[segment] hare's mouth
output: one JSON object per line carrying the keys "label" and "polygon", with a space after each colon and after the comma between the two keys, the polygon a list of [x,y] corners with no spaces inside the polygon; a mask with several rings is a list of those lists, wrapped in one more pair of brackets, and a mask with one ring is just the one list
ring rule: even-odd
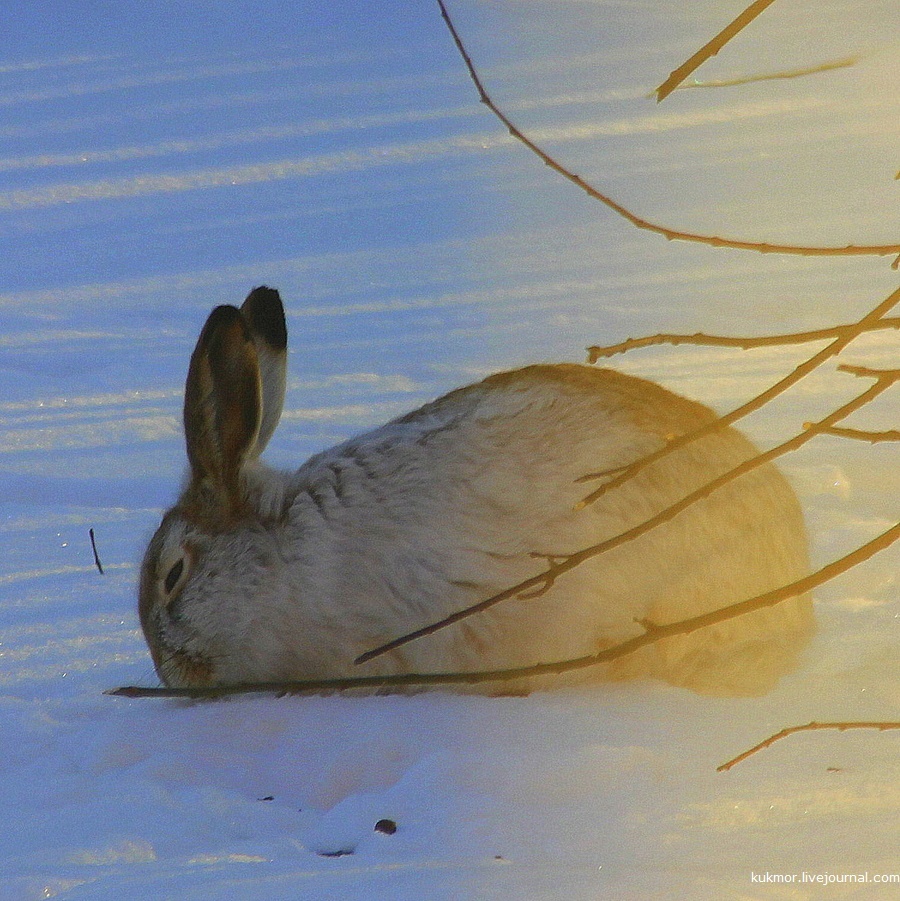
{"label": "hare's mouth", "polygon": [[159,674],[163,681],[168,687],[189,688],[209,686],[213,683],[213,666],[210,660],[200,655],[194,654],[180,650],[170,652],[160,661]]}

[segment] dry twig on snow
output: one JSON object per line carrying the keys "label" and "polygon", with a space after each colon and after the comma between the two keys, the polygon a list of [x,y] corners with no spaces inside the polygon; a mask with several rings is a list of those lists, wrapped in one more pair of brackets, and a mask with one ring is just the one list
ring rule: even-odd
{"label": "dry twig on snow", "polygon": [[96,544],[94,529],[90,527],[89,534],[95,565],[101,575],[104,575],[104,570],[100,560]]}

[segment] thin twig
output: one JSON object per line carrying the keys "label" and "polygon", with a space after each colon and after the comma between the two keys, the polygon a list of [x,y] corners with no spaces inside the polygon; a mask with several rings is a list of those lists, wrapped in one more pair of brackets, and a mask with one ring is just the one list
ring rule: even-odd
{"label": "thin twig", "polygon": [[509,134],[543,161],[545,165],[624,218],[634,226],[663,236],[668,240],[679,240],[712,246],[761,252],[810,256],[883,255],[900,255],[900,243],[880,245],[854,245],[823,247],[793,245],[730,239],[682,231],[653,223],[637,215],[609,196],[601,192],[560,163],[526,136],[493,101],[487,92],[461,39],[448,13],[444,0],[437,0],[443,18],[479,95],[480,100],[506,128]]}
{"label": "thin twig", "polygon": [[292,681],[197,688],[153,688],[129,686],[107,691],[109,695],[134,698],[157,697],[203,699],[250,693],[272,693],[277,695],[342,691],[354,689],[375,690],[396,687],[474,684],[511,681],[518,679],[560,674],[613,661],[666,638],[687,634],[781,602],[811,591],[863,562],[900,539],[900,521],[879,536],[840,559],[795,582],[758,596],[726,606],[712,612],[664,625],[644,624],[645,631],[638,636],[594,654],[562,661],[480,672],[420,673]]}
{"label": "thin twig", "polygon": [[[827,328],[769,336],[737,337],[715,336],[702,333],[687,334],[665,333],[629,339],[615,344],[600,346],[591,346],[587,348],[589,364],[595,364],[600,358],[607,358],[636,349],[662,345],[678,346],[682,344],[747,349],[798,344],[837,338],[853,324],[846,324]],[[900,329],[900,316],[882,319],[863,330],[866,332],[889,329]]]}
{"label": "thin twig", "polygon": [[844,366],[840,369],[856,375],[876,378],[875,383],[860,395],[780,445],[753,457],[691,492],[652,517],[617,535],[572,554],[550,559],[544,571],[479,602],[457,611],[442,619],[419,628],[392,640],[359,656],[354,663],[361,664],[394,650],[410,642],[427,636],[471,616],[485,611],[501,602],[514,597],[537,597],[546,593],[560,576],[587,561],[646,534],[673,519],[685,510],[736,479],[804,445],[819,433],[871,401],[900,380],[900,370],[880,371]]}
{"label": "thin twig", "polygon": [[895,442],[900,441],[900,430],[871,431],[839,427],[834,426],[827,429],[821,430],[820,434],[825,434],[855,440],[864,441],[872,444],[886,442]]}
{"label": "thin twig", "polygon": [[105,574],[99,557],[95,539],[94,529],[90,527],[89,532],[93,555],[95,564],[100,574]]}
{"label": "thin twig", "polygon": [[717,767],[718,772],[728,771],[737,764],[742,762],[751,756],[764,749],[769,747],[777,741],[799,732],[822,730],[833,730],[844,731],[856,729],[875,729],[881,731],[900,729],[900,722],[888,721],[858,721],[818,722],[814,721],[803,725],[788,727],[778,732],[723,764]]}
{"label": "thin twig", "polygon": [[[657,450],[634,462],[624,470],[606,481],[577,504],[575,509],[582,509],[626,482],[651,465],[674,451],[689,444],[706,435],[725,428],[761,408],[832,358],[838,355],[857,337],[880,322],[887,313],[900,302],[900,287],[855,324],[843,326],[834,341],[798,366],[787,376],[751,400],[694,431],[675,438]],[[602,478],[606,479],[607,473],[601,473]]]}
{"label": "thin twig", "polygon": [[756,0],[683,64],[671,72],[669,76],[656,90],[657,102],[661,102],[689,76],[706,61],[716,54],[733,38],[765,10],[775,0]]}

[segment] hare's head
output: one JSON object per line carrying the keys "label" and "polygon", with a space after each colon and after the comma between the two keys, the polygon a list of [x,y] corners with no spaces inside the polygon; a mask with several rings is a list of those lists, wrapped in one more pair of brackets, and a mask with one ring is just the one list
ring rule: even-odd
{"label": "hare's head", "polygon": [[242,631],[241,619],[250,615],[245,602],[265,575],[273,554],[263,521],[278,506],[276,482],[255,462],[277,426],[284,398],[287,338],[283,308],[277,291],[262,286],[253,290],[240,309],[222,305],[212,311],[201,333],[190,361],[185,390],[184,423],[190,479],[177,505],[167,513],[146,552],[141,571],[139,609],[142,627],[160,678],[169,685],[199,685],[239,678],[242,667],[234,657],[234,637]]}

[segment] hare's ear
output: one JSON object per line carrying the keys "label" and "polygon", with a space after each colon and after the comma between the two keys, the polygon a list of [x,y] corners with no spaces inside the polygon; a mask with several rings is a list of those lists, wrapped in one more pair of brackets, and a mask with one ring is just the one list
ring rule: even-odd
{"label": "hare's ear", "polygon": [[195,486],[206,481],[227,504],[234,505],[239,497],[239,478],[241,467],[256,444],[261,419],[262,395],[259,366],[254,339],[241,311],[232,306],[220,306],[212,311],[201,333],[191,359],[185,388],[184,423],[188,457]]}
{"label": "hare's ear", "polygon": [[272,435],[280,419],[285,395],[287,358],[287,333],[283,306],[278,291],[261,285],[253,289],[244,302],[241,309],[254,341],[258,357],[262,388],[262,415],[258,437],[249,455],[256,457],[262,452]]}

